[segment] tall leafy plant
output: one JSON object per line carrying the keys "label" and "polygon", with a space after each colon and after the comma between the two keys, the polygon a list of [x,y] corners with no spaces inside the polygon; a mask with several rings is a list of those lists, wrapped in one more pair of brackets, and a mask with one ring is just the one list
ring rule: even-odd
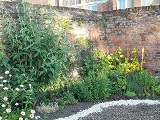
{"label": "tall leafy plant", "polygon": [[[65,37],[60,33],[56,33],[53,29],[55,22],[54,20],[50,19],[50,16],[46,13],[42,14],[40,13],[41,7],[35,8],[31,7],[26,3],[22,3],[24,4],[18,4],[15,11],[16,11],[17,15],[17,19],[11,21],[11,19],[6,18],[3,24],[4,30],[4,36],[6,40],[4,44],[6,47],[7,55],[8,59],[7,63],[9,64],[7,69],[12,70],[10,71],[14,74],[21,74],[25,73],[25,75],[29,75],[35,82],[36,83],[41,83],[39,82],[48,83],[50,79],[51,80],[55,80],[61,76],[67,74],[70,63],[69,61],[72,54],[71,53],[70,49],[71,47],[69,43]],[[62,35],[60,36],[57,35]]]}

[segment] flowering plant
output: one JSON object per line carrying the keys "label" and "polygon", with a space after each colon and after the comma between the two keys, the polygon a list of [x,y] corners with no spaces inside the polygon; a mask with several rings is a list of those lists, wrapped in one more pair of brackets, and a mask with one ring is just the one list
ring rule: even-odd
{"label": "flowering plant", "polygon": [[[11,75],[9,71],[6,71],[4,75],[5,76],[0,76],[0,107],[1,105],[0,114],[0,120],[12,119],[27,120],[35,118],[40,118],[37,116],[35,116],[35,110],[32,109],[33,105],[32,107],[34,101],[34,97],[33,88],[31,84],[25,84],[23,85],[22,83],[16,84],[16,87],[11,81],[13,76]],[[13,115],[14,113],[14,117]]]}

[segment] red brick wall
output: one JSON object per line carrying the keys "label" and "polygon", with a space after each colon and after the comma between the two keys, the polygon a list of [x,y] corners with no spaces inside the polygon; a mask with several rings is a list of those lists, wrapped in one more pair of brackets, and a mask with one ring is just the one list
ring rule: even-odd
{"label": "red brick wall", "polygon": [[[98,4],[98,11],[102,12],[103,11],[107,11],[116,10],[117,8],[117,0],[108,0],[108,2],[104,3]],[[134,7],[141,7],[141,0],[134,0]]]}
{"label": "red brick wall", "polygon": [[141,0],[134,0],[134,7],[141,7]]}
{"label": "red brick wall", "polygon": [[[137,48],[136,49],[138,53],[139,59],[141,62],[142,56],[142,48],[144,48],[144,59],[146,62],[146,64],[144,64],[144,68],[156,75],[156,74],[160,75],[160,14],[160,6],[152,6],[148,7],[143,7],[143,9],[139,7],[134,9],[128,9],[112,11],[107,11],[102,13],[103,16],[100,19],[95,17],[96,21],[94,24],[93,20],[89,21],[88,20],[86,24],[79,26],[74,26],[74,29],[78,27],[81,31],[83,27],[85,30],[83,37],[84,35],[86,39],[88,39],[94,43],[94,48],[98,48],[102,50],[107,54],[113,53],[118,47],[122,48],[124,53],[127,57],[131,57],[131,52],[133,48]],[[97,19],[99,19],[98,23],[97,24]],[[155,71],[159,71],[158,73]],[[76,34],[73,35],[76,36]]]}
{"label": "red brick wall", "polygon": [[98,11],[102,12],[103,11],[107,11],[116,10],[117,6],[117,4],[116,0],[108,0],[108,2],[104,3],[98,4]]}
{"label": "red brick wall", "polygon": [[107,3],[102,3],[98,4],[98,11],[100,12],[108,10],[113,10],[109,8],[111,7],[107,6],[110,4]]}

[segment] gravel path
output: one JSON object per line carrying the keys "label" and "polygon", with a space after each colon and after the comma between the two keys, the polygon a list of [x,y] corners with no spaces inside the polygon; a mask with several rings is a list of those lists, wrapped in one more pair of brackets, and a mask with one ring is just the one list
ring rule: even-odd
{"label": "gravel path", "polygon": [[[85,103],[81,103],[78,105],[73,106],[69,106],[62,110],[63,111],[58,111],[52,114],[47,120],[160,120],[160,101],[156,100],[120,100],[118,101],[113,101],[101,103],[96,103],[98,104],[92,103],[88,103],[90,104]],[[56,116],[56,114],[59,115],[61,116]],[[68,111],[71,110],[73,111]],[[79,107],[76,107],[77,106]],[[78,111],[80,112],[77,112]],[[68,114],[69,113],[71,114]]]}
{"label": "gravel path", "polygon": [[94,113],[82,118],[77,119],[80,120],[160,120],[160,105],[151,105],[139,104],[141,105],[131,106],[116,106],[103,109],[103,111],[98,113]]}

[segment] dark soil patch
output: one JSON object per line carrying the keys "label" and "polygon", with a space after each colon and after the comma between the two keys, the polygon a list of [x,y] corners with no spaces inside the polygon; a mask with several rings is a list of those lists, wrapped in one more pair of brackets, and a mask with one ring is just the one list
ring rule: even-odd
{"label": "dark soil patch", "polygon": [[[121,94],[118,93],[114,95],[109,98],[110,99],[104,100],[100,100],[89,102],[77,102],[76,104],[64,106],[66,107],[63,109],[57,110],[56,112],[48,114],[38,114],[43,117],[45,116],[46,118],[46,120],[53,120],[55,119],[67,117],[80,111],[87,109],[96,104],[104,102],[113,101],[123,100],[134,99],[143,99],[145,98],[140,98],[136,97],[128,98],[124,96]],[[88,119],[87,117],[82,119],[82,118],[79,120],[99,120],[97,119],[93,119],[93,117],[97,118],[95,116],[91,115],[91,119],[89,115]],[[111,119],[107,119],[105,120],[109,120]],[[151,119],[146,119],[149,120]],[[103,120],[102,118],[101,120]]]}
{"label": "dark soil patch", "polygon": [[55,119],[67,117],[73,114],[78,112],[89,108],[94,105],[102,102],[112,101],[119,100],[123,100],[121,99],[125,100],[129,99],[128,98],[120,94],[116,94],[112,96],[108,99],[106,100],[99,100],[88,102],[77,102],[76,104],[70,105],[65,106],[64,109],[61,109],[49,114],[45,114],[44,116],[44,114],[40,114],[39,112],[39,114],[42,118],[45,117],[46,117],[46,120],[53,120]]}

